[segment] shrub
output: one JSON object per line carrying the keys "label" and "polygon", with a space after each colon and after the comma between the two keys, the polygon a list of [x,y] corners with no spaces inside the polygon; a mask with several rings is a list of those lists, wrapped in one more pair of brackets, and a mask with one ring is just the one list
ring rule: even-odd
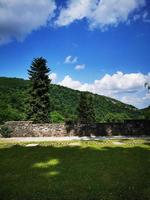
{"label": "shrub", "polygon": [[0,135],[1,133],[2,137],[7,138],[11,137],[12,130],[6,126],[4,124],[2,127],[1,125],[0,131]]}
{"label": "shrub", "polygon": [[144,114],[144,118],[147,120],[150,120],[150,110],[147,110]]}
{"label": "shrub", "polygon": [[64,122],[64,118],[61,114],[56,111],[53,111],[51,114],[51,119],[52,123],[63,123]]}
{"label": "shrub", "polygon": [[111,122],[109,123],[118,122],[125,122],[123,121],[129,119],[128,115],[125,113],[110,113],[106,114],[106,116],[104,118],[104,122]]}

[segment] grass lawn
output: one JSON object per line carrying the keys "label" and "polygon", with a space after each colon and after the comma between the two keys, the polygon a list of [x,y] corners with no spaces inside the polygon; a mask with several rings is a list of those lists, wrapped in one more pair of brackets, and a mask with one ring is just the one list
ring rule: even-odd
{"label": "grass lawn", "polygon": [[71,200],[140,200],[150,200],[150,141],[140,140],[122,140],[117,142],[124,142],[120,145],[111,140],[105,141],[92,141],[48,142],[39,143],[39,146],[35,147],[25,147],[26,143],[15,143],[11,142],[7,143],[0,140],[0,200]]}

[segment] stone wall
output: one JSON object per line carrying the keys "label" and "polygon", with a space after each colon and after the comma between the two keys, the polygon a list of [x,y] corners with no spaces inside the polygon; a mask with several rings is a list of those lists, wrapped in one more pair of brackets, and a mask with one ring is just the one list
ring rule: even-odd
{"label": "stone wall", "polygon": [[58,137],[63,136],[89,136],[93,135],[97,136],[101,136],[122,135],[129,135],[133,136],[148,135],[150,136],[150,121],[146,120],[128,120],[123,123],[107,123],[87,124],[88,125],[82,124],[75,124],[71,123],[65,124],[34,124],[30,121],[13,121],[7,122],[4,124],[12,130],[12,137],[38,137],[43,136],[41,137],[56,136]]}
{"label": "stone wall", "polygon": [[67,136],[68,134],[67,135],[65,124],[33,124],[32,121],[9,121],[11,122],[6,122],[5,125],[13,131],[12,134],[13,137],[40,137],[57,136]]}
{"label": "stone wall", "polygon": [[82,124],[78,125],[73,124],[67,125],[66,126],[67,132],[70,133],[70,132],[75,135],[84,136],[88,136],[93,135],[98,136],[102,136],[121,135],[128,135],[132,136],[149,135],[150,137],[150,121],[148,120],[127,120],[123,122],[125,123],[101,123],[85,125]]}

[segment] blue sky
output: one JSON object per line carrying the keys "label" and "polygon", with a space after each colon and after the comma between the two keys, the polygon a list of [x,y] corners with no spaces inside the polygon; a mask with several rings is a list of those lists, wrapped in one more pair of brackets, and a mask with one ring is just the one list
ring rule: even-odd
{"label": "blue sky", "polygon": [[148,0],[84,0],[43,0],[36,2],[32,0],[27,2],[18,0],[8,1],[1,0],[0,5],[0,76],[28,78],[27,70],[30,66],[31,62],[34,57],[42,56],[47,59],[48,64],[52,71],[51,77],[54,83],[66,86],[74,89],[91,91],[91,92],[108,96],[118,99],[126,103],[134,105],[140,108],[150,105],[150,96],[144,86],[145,81],[150,83],[150,58],[149,54],[150,50],[150,6]]}

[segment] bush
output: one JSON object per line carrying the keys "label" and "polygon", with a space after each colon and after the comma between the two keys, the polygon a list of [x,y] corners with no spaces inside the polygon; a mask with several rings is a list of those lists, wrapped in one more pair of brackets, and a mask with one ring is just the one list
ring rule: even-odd
{"label": "bush", "polygon": [[52,123],[63,123],[64,122],[64,118],[61,114],[56,111],[53,111],[51,114],[51,119]]}
{"label": "bush", "polygon": [[146,120],[150,120],[150,110],[149,110],[144,113],[144,117]]}
{"label": "bush", "polygon": [[112,123],[115,122],[121,122],[119,123],[125,122],[123,121],[129,119],[128,115],[125,113],[109,113],[105,115],[107,116],[104,117],[104,122]]}
{"label": "bush", "polygon": [[0,135],[1,133],[2,137],[7,138],[11,137],[12,130],[6,126],[4,124],[2,127],[1,125],[0,131]]}

